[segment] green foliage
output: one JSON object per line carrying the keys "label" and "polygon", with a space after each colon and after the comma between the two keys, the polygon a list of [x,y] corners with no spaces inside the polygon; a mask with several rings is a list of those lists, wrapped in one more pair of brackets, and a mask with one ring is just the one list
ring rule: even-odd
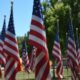
{"label": "green foliage", "polygon": [[[69,9],[71,8],[72,15],[72,19],[74,28],[74,34],[75,32],[75,28],[78,27],[79,29],[79,33],[78,31],[80,37],[80,26],[79,28],[80,22],[80,0],[63,0],[60,2],[57,1],[59,0],[44,0],[43,4],[42,2],[43,10],[43,12],[42,10],[44,17],[44,23],[46,27],[46,32],[48,44],[49,53],[50,55],[50,59],[54,58],[52,56],[52,49],[53,45],[56,32],[56,28],[57,24],[56,26],[57,19],[59,19],[60,35],[60,40],[61,48],[63,56],[65,56],[65,50],[66,50],[65,46],[66,42],[65,44],[66,38],[66,33],[68,24],[66,23],[68,23],[69,15]],[[23,37],[18,37],[19,51],[21,56],[21,50],[22,46],[21,42],[22,44]],[[31,46],[29,46],[28,41],[28,36],[26,36],[27,47],[28,49],[28,53],[31,53]]]}
{"label": "green foliage", "polygon": [[30,46],[28,42],[29,34],[28,32],[28,35],[24,34],[26,35],[17,37],[18,45],[20,57],[22,57],[22,42],[24,38],[26,41],[26,45],[28,54],[30,54],[32,50],[32,46]]}
{"label": "green foliage", "polygon": [[79,29],[79,33],[80,33],[80,28],[79,27],[80,23],[80,1],[78,0],[63,0],[60,2],[59,2],[56,0],[46,0],[42,3],[43,7],[44,21],[45,27],[46,25],[46,30],[48,42],[48,46],[49,50],[50,58],[52,58],[52,48],[56,32],[56,23],[58,18],[60,22],[59,21],[60,33],[60,38],[61,48],[63,56],[65,56],[65,52],[66,48],[65,50],[66,33],[68,24],[69,14],[69,10],[71,7],[72,17],[74,28],[74,34],[75,32],[75,28],[78,27]]}
{"label": "green foliage", "polygon": [[21,52],[22,48],[22,41],[24,37],[17,37],[18,45],[20,57],[22,56]]}
{"label": "green foliage", "polygon": [[[22,42],[24,38],[26,41],[26,45],[28,45],[28,38],[26,34],[24,35],[26,36],[23,36],[17,37],[18,45],[20,57],[22,57]],[[28,46],[27,47],[28,49]]]}

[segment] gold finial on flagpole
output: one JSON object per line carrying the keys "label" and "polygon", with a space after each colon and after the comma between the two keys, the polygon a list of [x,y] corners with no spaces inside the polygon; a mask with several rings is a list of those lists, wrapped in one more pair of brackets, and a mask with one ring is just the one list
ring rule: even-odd
{"label": "gold finial on flagpole", "polygon": [[57,19],[57,31],[59,34],[59,19]]}
{"label": "gold finial on flagpole", "polygon": [[57,19],[57,22],[59,22],[59,19]]}
{"label": "gold finial on flagpole", "polygon": [[57,19],[57,25],[59,28],[59,19]]}
{"label": "gold finial on flagpole", "polygon": [[76,28],[76,31],[78,31],[78,28]]}
{"label": "gold finial on flagpole", "polygon": [[15,1],[11,0],[11,4],[13,7],[13,2]]}
{"label": "gold finial on flagpole", "polygon": [[66,37],[68,35],[67,31],[66,33]]}
{"label": "gold finial on flagpole", "polygon": [[4,20],[6,17],[6,15],[4,15]]}
{"label": "gold finial on flagpole", "polygon": [[71,19],[71,8],[69,8],[69,13]]}

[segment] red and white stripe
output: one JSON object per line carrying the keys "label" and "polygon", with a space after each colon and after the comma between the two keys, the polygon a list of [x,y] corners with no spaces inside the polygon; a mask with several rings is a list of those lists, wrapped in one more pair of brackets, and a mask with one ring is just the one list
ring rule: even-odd
{"label": "red and white stripe", "polygon": [[[20,65],[20,61],[18,47],[16,37],[11,33],[7,31],[6,34],[5,40],[5,44],[4,48],[5,52],[7,55],[7,62],[5,66],[5,76],[7,80],[12,80],[10,79],[14,77],[11,77],[15,75],[14,73],[16,70],[18,66],[19,63]],[[15,80],[15,79],[14,78],[14,80]]]}
{"label": "red and white stripe", "polygon": [[[12,79],[15,78],[16,75],[15,75],[18,69],[19,67],[20,69],[20,61],[18,47],[16,37],[11,33],[7,31],[6,33],[5,42],[4,50],[7,56],[7,62],[5,66],[5,76],[6,80],[14,80],[16,79]],[[12,76],[13,76],[13,77],[12,78]]]}
{"label": "red and white stripe", "polygon": [[8,31],[6,33],[5,44],[4,48],[6,53],[8,54],[6,55],[9,55],[13,57],[16,61],[21,61],[18,59],[20,59],[19,55],[18,44],[17,46],[18,42],[17,44],[17,39],[14,34],[13,34]]}
{"label": "red and white stripe", "polygon": [[56,41],[54,41],[54,43],[52,53],[54,57],[57,61],[57,62],[56,75],[57,75],[59,80],[61,80],[63,77],[63,67],[62,58],[61,54],[60,43]]}
{"label": "red and white stripe", "polygon": [[18,64],[17,61],[16,63],[14,59],[9,56],[8,58],[7,56],[7,63],[5,67],[5,79],[8,80],[15,80],[16,73],[15,75],[16,72],[17,74],[17,68]]}
{"label": "red and white stripe", "polygon": [[30,65],[30,69],[34,72],[35,71],[35,67],[36,55],[36,50],[38,49],[34,48],[33,49],[31,55]]}
{"label": "red and white stripe", "polygon": [[77,56],[79,65],[80,65],[80,47],[78,50]]}
{"label": "red and white stripe", "polygon": [[16,75],[17,71],[19,71],[21,66],[20,65],[20,61],[19,52],[17,40],[15,33],[15,31],[13,19],[13,2],[11,2],[11,12],[9,22],[8,27],[5,34],[7,35],[5,35],[4,46],[4,51],[6,54],[6,62],[7,60],[5,67],[5,73],[4,71],[5,76],[5,80],[15,80]]}
{"label": "red and white stripe", "polygon": [[35,76],[36,80],[51,80],[51,76],[49,79],[50,72],[50,68],[49,61],[48,52],[46,40],[46,35],[44,29],[45,31],[45,28],[43,24],[43,20],[42,19],[38,17],[33,15],[32,18],[32,20],[30,30],[29,40],[30,44],[36,47],[37,48],[36,55],[35,71]]}
{"label": "red and white stripe", "polygon": [[5,76],[6,80],[15,80],[15,77],[18,70],[18,68],[20,68],[19,64],[20,66],[20,61],[18,48],[17,41],[15,35],[14,35],[8,31],[6,32],[5,43],[4,50],[7,56],[7,62],[5,66]]}
{"label": "red and white stripe", "polygon": [[78,62],[76,49],[76,45],[74,40],[70,37],[68,39],[68,46],[67,55],[70,63],[68,63],[69,66],[71,70],[72,74],[72,80],[77,80],[78,74]]}
{"label": "red and white stripe", "polygon": [[69,40],[67,53],[70,60],[71,59],[73,63],[73,65],[74,63],[76,67],[78,64],[78,62],[76,50],[76,46],[75,41],[71,38],[69,36],[68,42]]}
{"label": "red and white stripe", "polygon": [[5,56],[4,52],[3,51],[4,42],[0,39],[0,64],[5,64],[6,63]]}
{"label": "red and white stripe", "polygon": [[25,69],[28,73],[30,69],[30,64],[27,52],[25,53],[26,52],[22,52],[22,59],[25,66]]}

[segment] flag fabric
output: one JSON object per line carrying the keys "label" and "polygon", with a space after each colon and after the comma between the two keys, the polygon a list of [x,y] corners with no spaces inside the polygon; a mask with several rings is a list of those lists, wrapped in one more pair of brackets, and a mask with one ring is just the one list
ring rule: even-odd
{"label": "flag fabric", "polygon": [[57,61],[56,74],[58,78],[58,80],[61,80],[63,77],[63,64],[61,52],[60,42],[59,33],[59,22],[57,20],[57,33],[55,38],[53,47],[52,54]]}
{"label": "flag fabric", "polygon": [[78,28],[76,28],[76,44],[77,56],[79,64],[80,66],[80,45],[78,33]]}
{"label": "flag fabric", "polygon": [[70,17],[68,29],[68,45],[67,49],[68,47],[67,52],[67,56],[71,64],[69,66],[71,70],[72,74],[72,80],[77,80],[77,71],[78,67],[77,69],[78,65],[77,54],[76,49],[76,45],[74,37],[73,27],[71,19],[71,15],[70,13]]}
{"label": "flag fabric", "polygon": [[68,46],[68,33],[66,31],[66,53],[67,61],[67,65],[66,63],[67,67],[68,67],[72,69],[72,63],[70,59],[69,60],[67,52]]}
{"label": "flag fabric", "polygon": [[27,41],[23,40],[22,45],[22,61],[25,67],[25,69],[28,73],[30,69],[30,64],[29,60],[28,55],[26,44],[26,42]]}
{"label": "flag fabric", "polygon": [[2,74],[1,65],[0,66],[0,78],[2,78]]}
{"label": "flag fabric", "polygon": [[13,2],[11,2],[11,12],[9,21],[8,28],[6,31],[5,42],[4,50],[7,56],[6,60],[7,62],[5,66],[5,72],[4,70],[5,74],[5,80],[15,80],[16,74],[18,70],[19,72],[20,66],[19,68],[20,64],[20,60],[18,47],[17,40],[14,27],[13,14]]}
{"label": "flag fabric", "polygon": [[6,25],[5,18],[4,16],[4,21],[2,30],[0,36],[0,64],[5,64],[6,62],[6,60],[5,55],[3,51],[4,45],[5,34],[6,30]]}
{"label": "flag fabric", "polygon": [[37,48],[36,55],[35,70],[35,77],[36,79],[34,80],[51,80],[50,71],[49,57],[48,53],[47,44],[46,36],[45,29],[43,22],[42,10],[40,2],[40,0],[34,0],[33,9],[32,19],[31,24],[29,36],[29,41],[30,45],[32,45],[36,47]]}
{"label": "flag fabric", "polygon": [[35,65],[36,59],[36,54],[37,48],[35,47],[34,46],[31,54],[30,67],[30,68],[34,73],[35,69]]}

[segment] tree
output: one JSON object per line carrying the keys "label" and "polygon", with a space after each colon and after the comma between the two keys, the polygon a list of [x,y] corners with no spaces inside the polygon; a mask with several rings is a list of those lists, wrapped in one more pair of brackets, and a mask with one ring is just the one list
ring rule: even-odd
{"label": "tree", "polygon": [[43,7],[44,21],[45,27],[46,25],[46,30],[48,42],[48,46],[49,50],[50,58],[53,58],[51,57],[52,55],[52,49],[55,36],[56,32],[56,23],[58,18],[60,22],[59,27],[60,25],[60,36],[61,48],[63,56],[65,56],[65,43],[66,39],[65,41],[66,37],[66,33],[68,24],[69,13],[69,10],[71,7],[72,17],[74,29],[74,34],[75,32],[75,28],[78,27],[79,29],[79,33],[80,33],[80,28],[79,27],[80,23],[80,1],[78,0],[63,0],[60,2],[59,2],[56,0],[44,0],[43,4],[42,2]]}

